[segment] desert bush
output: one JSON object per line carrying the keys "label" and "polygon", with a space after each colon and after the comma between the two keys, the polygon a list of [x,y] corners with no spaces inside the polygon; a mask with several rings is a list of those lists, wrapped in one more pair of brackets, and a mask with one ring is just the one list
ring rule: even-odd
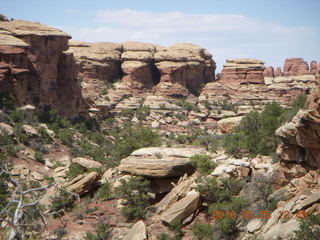
{"label": "desert bush", "polygon": [[[7,205],[9,196],[10,196],[10,192],[8,190],[8,176],[4,174],[1,174],[0,177],[0,209],[5,209],[3,208]],[[1,167],[0,169],[1,171]]]}
{"label": "desert bush", "polygon": [[121,182],[121,186],[117,187],[115,190],[117,196],[125,200],[126,205],[122,208],[122,212],[128,220],[135,220],[140,219],[145,217],[145,209],[149,204],[148,200],[149,200],[148,192],[149,188],[149,181],[141,177],[134,177],[126,181],[124,179],[120,180]]}
{"label": "desert bush", "polygon": [[45,127],[41,126],[40,128],[39,126],[38,133],[40,134],[41,138],[40,138],[42,143],[49,143],[51,139]]}
{"label": "desert bush", "polygon": [[198,144],[206,147],[208,151],[212,152],[216,152],[219,149],[221,141],[223,138],[219,135],[211,135],[207,134],[205,135],[201,135],[197,137],[196,141]]}
{"label": "desert bush", "polygon": [[190,111],[195,111],[196,109],[195,105],[191,103],[186,101],[187,100],[181,100],[177,102],[176,105],[179,106],[185,110]]}
{"label": "desert bush", "polygon": [[99,162],[104,163],[106,162],[105,154],[105,150],[104,148],[97,145],[94,145],[87,141],[77,142],[77,146],[73,146],[71,149],[71,153],[73,157],[90,157],[95,160]]}
{"label": "desert bush", "polygon": [[117,134],[116,139],[111,151],[111,163],[110,164],[117,165],[120,160],[130,155],[134,151],[138,149],[146,147],[159,146],[161,143],[161,139],[160,135],[156,132],[152,131],[152,129],[140,127],[132,128],[134,127],[125,127]]}
{"label": "desert bush", "polygon": [[66,211],[68,211],[72,209],[75,198],[76,197],[70,194],[64,189],[59,189],[59,194],[51,198],[51,204],[50,208],[52,212],[55,212],[54,217],[56,217],[60,216]]}
{"label": "desert bush", "polygon": [[211,160],[211,156],[207,155],[203,155],[195,154],[197,155],[193,155],[190,159],[191,164],[196,168],[199,173],[203,175],[207,175],[209,174],[214,170],[217,165],[217,164],[212,161]]}
{"label": "desert bush", "polygon": [[214,229],[212,225],[213,224],[195,224],[192,229],[193,234],[198,238],[196,239],[203,240],[213,240],[215,239],[213,235],[214,233]]}
{"label": "desert bush", "polygon": [[107,200],[111,198],[112,191],[111,190],[111,184],[109,182],[105,182],[107,183],[102,184],[98,190],[96,194],[97,198],[105,200]]}
{"label": "desert bush", "polygon": [[238,158],[248,154],[254,156],[258,154],[267,155],[274,153],[279,142],[275,135],[275,131],[286,121],[291,120],[292,118],[304,104],[305,100],[305,96],[299,96],[293,104],[291,109],[286,110],[281,107],[278,103],[274,102],[266,105],[263,111],[260,113],[256,111],[252,111],[243,118],[240,123],[235,129],[235,134],[227,135],[224,139],[223,145],[225,152]]}
{"label": "desert bush", "polygon": [[90,232],[87,232],[85,236],[85,240],[104,240],[108,239],[111,235],[111,226],[108,224],[101,221],[96,225],[94,233]]}
{"label": "desert bush", "polygon": [[320,214],[310,214],[307,218],[303,219],[300,220],[299,229],[293,233],[295,233],[295,234],[291,240],[319,240],[320,238]]}
{"label": "desert bush", "polygon": [[38,151],[35,152],[35,157],[36,161],[40,162],[41,163],[45,163],[44,159],[43,158],[43,153]]}
{"label": "desert bush", "polygon": [[[231,196],[230,200],[226,201],[212,203],[209,207],[209,214],[211,214],[214,216],[216,212],[223,211],[224,213],[234,211],[237,215],[248,206],[248,205],[247,201],[239,197]],[[219,226],[219,231],[221,231],[222,236],[227,237],[234,235],[238,232],[237,223],[237,217],[233,218],[226,216],[224,218],[220,219],[217,223]]]}
{"label": "desert bush", "polygon": [[76,163],[72,163],[72,165],[71,163],[66,174],[68,178],[69,179],[71,180],[84,173],[85,173],[85,172],[84,168],[80,165]]}
{"label": "desert bush", "polygon": [[69,147],[73,147],[72,146],[74,142],[74,137],[75,133],[73,129],[71,128],[64,128],[57,130],[56,135],[56,136],[61,142],[63,144]]}
{"label": "desert bush", "polygon": [[219,105],[221,106],[221,110],[227,110],[232,111],[236,113],[238,112],[238,110],[237,106],[231,103],[229,103],[226,99]]}
{"label": "desert bush", "polygon": [[141,121],[145,120],[147,116],[151,115],[150,114],[150,110],[149,107],[145,106],[141,106],[143,107],[138,108],[136,112],[136,117]]}
{"label": "desert bush", "polygon": [[14,110],[15,108],[15,100],[13,96],[8,92],[3,92],[5,93],[0,93],[0,109],[5,110],[3,111],[10,110]]}

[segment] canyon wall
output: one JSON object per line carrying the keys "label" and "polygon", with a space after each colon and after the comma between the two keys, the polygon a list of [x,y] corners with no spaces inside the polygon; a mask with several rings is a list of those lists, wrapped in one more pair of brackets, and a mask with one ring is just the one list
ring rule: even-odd
{"label": "canyon wall", "polygon": [[316,85],[311,93],[308,97],[303,109],[299,111],[292,121],[282,126],[277,130],[276,134],[281,140],[281,144],[278,146],[277,153],[283,162],[292,162],[304,164],[318,168],[320,168],[320,100],[319,102],[320,94],[320,71],[318,68],[317,73],[317,81]]}
{"label": "canyon wall", "polygon": [[68,49],[68,41],[71,37],[67,34],[59,30],[43,24],[20,20],[12,21],[0,21],[0,93],[9,92],[14,95],[19,105],[29,104],[33,104],[45,107],[51,106],[59,110],[60,113],[69,118],[73,118],[81,114],[86,114],[86,107],[82,99],[80,85],[77,78],[77,66],[73,64],[74,60],[72,55],[63,52]]}

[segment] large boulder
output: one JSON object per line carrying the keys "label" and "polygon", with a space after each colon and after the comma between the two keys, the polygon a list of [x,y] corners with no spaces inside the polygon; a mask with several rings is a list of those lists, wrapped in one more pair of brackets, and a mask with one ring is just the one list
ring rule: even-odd
{"label": "large boulder", "polygon": [[126,158],[121,160],[119,168],[120,171],[129,173],[133,175],[143,176],[153,178],[157,178],[176,177],[184,175],[185,173],[190,174],[196,171],[190,162],[190,157],[195,154],[201,154],[205,153],[205,149],[201,148],[170,148],[152,147],[150,148],[143,148],[133,152],[130,156]]}
{"label": "large boulder", "polygon": [[146,227],[143,221],[141,220],[136,223],[135,223],[128,233],[123,239],[124,240],[143,240],[147,239],[146,231]]}
{"label": "large boulder", "polygon": [[189,216],[194,212],[197,210],[201,203],[200,202],[200,195],[198,192],[193,191],[189,192],[188,192],[186,196],[172,205],[165,211],[161,214],[160,219],[164,222],[168,224],[172,225],[177,222],[180,222]]}
{"label": "large boulder", "polygon": [[83,174],[78,176],[72,180],[63,184],[59,184],[58,186],[52,186],[41,199],[39,203],[43,205],[47,208],[49,208],[52,202],[53,198],[58,197],[60,196],[60,192],[59,189],[65,189],[70,192],[74,194],[78,194],[80,196],[85,194],[90,191],[95,187],[97,183],[100,178],[99,174],[95,172],[89,172],[91,173]]}

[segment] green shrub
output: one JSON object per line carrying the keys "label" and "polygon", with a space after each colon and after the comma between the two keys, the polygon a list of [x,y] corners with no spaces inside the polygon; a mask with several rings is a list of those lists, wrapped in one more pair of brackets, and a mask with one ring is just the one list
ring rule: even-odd
{"label": "green shrub", "polygon": [[224,100],[223,101],[221,105],[221,110],[227,110],[232,111],[236,113],[238,112],[238,110],[237,106],[231,103],[228,103],[226,99]]}
{"label": "green shrub", "polygon": [[80,165],[76,163],[72,163],[69,167],[67,173],[66,172],[68,179],[70,179],[71,180],[84,173],[85,173],[85,172],[84,168]]}
{"label": "green shrub", "polygon": [[130,155],[134,151],[138,149],[146,147],[159,146],[161,143],[161,139],[160,135],[156,132],[152,131],[152,129],[140,127],[134,128],[130,127],[126,127],[116,136],[116,140],[112,148],[111,152],[112,158],[111,156],[112,163],[108,163],[114,165],[118,164],[120,160]]}
{"label": "green shrub", "polygon": [[217,182],[216,178],[212,177],[201,177],[196,179],[197,184],[196,189],[200,194],[206,201],[211,202],[217,201],[217,199],[218,199],[216,194],[219,190],[218,182]]}
{"label": "green shrub", "polygon": [[236,195],[240,192],[242,188],[242,184],[241,180],[236,179],[232,178],[222,178],[220,183],[219,185],[215,177],[201,177],[197,179],[198,184],[196,188],[196,189],[205,200],[209,202],[214,202],[229,201],[232,197]]}
{"label": "green shrub", "polygon": [[208,110],[212,110],[212,108],[210,102],[207,100],[205,100],[204,103],[204,107]]}
{"label": "green shrub", "polygon": [[147,116],[151,115],[150,114],[150,110],[149,107],[145,106],[140,107],[139,109],[137,109],[136,113],[136,117],[141,121],[145,120]]}
{"label": "green shrub", "polygon": [[[0,209],[5,209],[3,208],[7,205],[9,196],[10,196],[10,192],[8,190],[8,176],[4,174],[1,174],[0,177]],[[1,167],[0,169],[1,171]]]}
{"label": "green shrub", "polygon": [[101,90],[101,94],[104,95],[108,94],[108,90],[104,88],[104,89]]}
{"label": "green shrub", "polygon": [[75,198],[76,197],[70,194],[64,189],[60,189],[59,192],[59,193],[61,193],[56,196],[52,197],[51,205],[50,208],[52,212],[56,212],[56,214],[54,214],[54,217],[62,216],[63,212],[68,211],[72,209]]}
{"label": "green shrub", "polygon": [[190,144],[192,143],[192,139],[190,135],[182,134],[181,134],[177,136],[175,140],[177,140],[175,141],[181,144],[185,144],[189,143]]}
{"label": "green shrub", "polygon": [[157,240],[173,240],[167,233],[161,232],[163,233],[159,233],[161,234],[157,236]]}
{"label": "green shrub", "polygon": [[133,177],[126,181],[124,179],[120,179],[121,185],[115,189],[117,196],[125,200],[126,204],[122,209],[122,213],[125,215],[128,220],[135,220],[140,219],[145,217],[145,210],[149,203],[149,198],[148,194],[150,182],[141,177]]}
{"label": "green shrub", "polygon": [[180,100],[180,101],[176,103],[176,104],[185,110],[190,111],[194,111],[196,110],[195,105],[191,103],[186,101],[187,100]]}
{"label": "green shrub", "polygon": [[214,229],[212,225],[213,224],[195,224],[192,229],[193,234],[200,240],[213,240],[215,239],[213,235],[214,233]]}
{"label": "green shrub", "polygon": [[69,128],[62,128],[61,130],[60,128],[56,134],[56,136],[61,142],[63,144],[70,147],[72,146],[75,140],[74,141],[74,137],[75,133],[73,129]]}
{"label": "green shrub", "polygon": [[[234,211],[237,215],[247,207],[248,205],[247,201],[241,198],[233,196],[231,196],[231,197],[228,201],[216,202],[210,205],[209,208],[209,214],[212,214],[214,217],[216,212],[223,211],[224,213]],[[237,223],[237,217],[233,218],[229,216],[225,216],[224,218],[218,220],[219,230],[220,230],[222,235],[226,237],[229,237],[236,234],[238,232]]]}
{"label": "green shrub", "polygon": [[134,115],[134,110],[132,109],[123,109],[122,111],[121,109],[120,115],[121,117],[125,117],[130,118]]}
{"label": "green shrub", "polygon": [[295,233],[294,238],[293,236],[292,240],[319,240],[320,238],[320,214],[314,215],[316,214],[310,214],[307,218],[303,219],[300,220],[299,228]]}
{"label": "green shrub", "polygon": [[38,132],[41,136],[41,142],[44,143],[49,143],[50,141],[50,137],[45,127],[41,126],[40,128],[39,126]]}
{"label": "green shrub", "polygon": [[8,92],[3,92],[5,93],[0,93],[0,109],[5,110],[14,110],[15,108],[15,100],[13,96]]}
{"label": "green shrub", "polygon": [[278,140],[275,135],[275,131],[286,121],[291,120],[292,118],[303,105],[305,100],[305,96],[299,96],[294,103],[291,109],[287,110],[283,109],[278,103],[274,102],[266,105],[263,111],[260,113],[253,111],[246,115],[235,129],[235,133],[231,135],[227,135],[224,139],[223,146],[226,152],[226,153],[238,158],[248,154],[254,156],[258,154],[267,155],[274,153],[278,144]]}
{"label": "green shrub", "polygon": [[207,175],[211,173],[215,168],[218,165],[212,161],[211,160],[211,156],[207,155],[203,155],[195,154],[197,155],[193,155],[190,159],[192,165],[198,170],[200,174]]}
{"label": "green shrub", "polygon": [[219,149],[221,140],[223,138],[219,135],[201,135],[197,137],[197,140],[196,140],[199,145],[203,145],[204,146],[211,152],[215,152]]}
{"label": "green shrub", "polygon": [[107,183],[102,184],[97,192],[96,196],[100,199],[107,200],[111,198],[112,191],[111,190],[111,184],[109,182],[105,182]]}
{"label": "green shrub", "polygon": [[78,142],[78,145],[71,148],[71,153],[73,157],[90,157],[99,162],[104,163],[106,160],[105,156],[105,152],[104,148],[96,145],[94,145],[87,141],[82,141],[84,142]]}
{"label": "green shrub", "polygon": [[86,233],[85,238],[87,240],[104,240],[108,239],[111,235],[111,229],[110,225],[101,221],[96,225],[95,230],[95,232],[94,233],[88,232]]}
{"label": "green shrub", "polygon": [[224,138],[223,146],[228,154],[232,155],[238,158],[248,154],[254,155],[259,154],[267,155],[275,151],[278,141],[275,135],[275,131],[281,124],[281,115],[284,111],[282,107],[277,103],[267,104],[262,113],[259,113],[255,111],[250,112],[247,116],[242,119],[239,125],[235,129],[235,133]]}
{"label": "green shrub", "polygon": [[46,163],[45,162],[43,158],[43,153],[38,151],[36,151],[35,154],[35,158],[38,162],[42,163]]}
{"label": "green shrub", "polygon": [[17,149],[15,145],[11,144],[7,145],[5,147],[7,153],[12,156],[17,156]]}

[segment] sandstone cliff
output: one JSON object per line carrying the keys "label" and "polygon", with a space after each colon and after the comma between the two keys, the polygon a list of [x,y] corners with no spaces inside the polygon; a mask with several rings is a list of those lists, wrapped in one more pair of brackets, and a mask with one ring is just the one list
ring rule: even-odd
{"label": "sandstone cliff", "polygon": [[[289,107],[298,95],[308,93],[315,83],[315,77],[309,73],[308,75],[282,76],[281,69],[278,67],[275,73],[272,67],[265,68],[263,61],[253,59],[232,59],[227,61],[223,68],[220,81],[208,83],[203,90],[198,100],[203,111],[211,104],[210,108],[216,112],[210,114],[216,119],[245,114],[254,109],[262,109],[265,104],[276,101],[285,107]],[[230,110],[228,111],[219,111],[219,107],[223,102],[225,106],[223,110]]]}
{"label": "sandstone cliff", "polygon": [[320,104],[319,100],[320,94],[320,70],[318,70],[317,75],[317,83],[311,94],[308,96],[307,100],[303,109],[299,111],[292,121],[284,125],[277,130],[276,134],[282,141],[277,150],[278,154],[283,161],[292,162],[296,162],[309,165],[320,169],[320,107],[319,109]]}
{"label": "sandstone cliff", "polygon": [[68,41],[71,37],[67,34],[59,30],[43,24],[20,20],[0,22],[0,92],[11,92],[15,97],[20,105],[31,103],[42,106],[50,106],[58,109],[62,115],[72,118],[77,116],[81,113],[85,113],[86,109],[81,96],[80,86],[77,79],[77,69],[73,62],[74,62],[72,54],[62,52],[68,49]]}
{"label": "sandstone cliff", "polygon": [[182,96],[186,96],[191,92],[195,92],[199,91],[201,85],[214,80],[215,70],[215,63],[212,59],[212,55],[205,49],[197,45],[186,43],[175,44],[169,47],[164,47],[147,43],[137,42],[126,42],[122,44],[108,43],[81,43],[71,41],[68,52],[72,52],[75,56],[79,70],[79,76],[87,85],[83,84],[84,88],[89,87],[97,86],[102,83],[111,82],[122,79],[128,91],[137,93],[147,91],[155,92],[157,95],[177,97]]}

